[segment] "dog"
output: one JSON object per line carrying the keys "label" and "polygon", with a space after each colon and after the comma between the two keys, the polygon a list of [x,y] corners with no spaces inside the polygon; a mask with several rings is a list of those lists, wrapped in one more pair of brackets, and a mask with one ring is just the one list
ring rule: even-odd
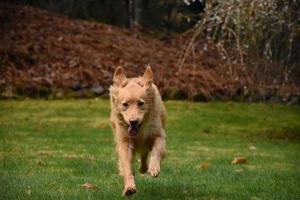
{"label": "dog", "polygon": [[153,82],[153,73],[150,66],[148,66],[145,71],[142,77],[127,78],[124,74],[122,67],[117,67],[114,73],[113,82],[109,89],[110,93],[111,109],[110,121],[114,134],[119,162],[119,172],[124,180],[124,186],[123,195],[128,196],[137,192],[136,188],[133,169],[133,157],[136,152],[140,155],[140,173],[143,174],[147,172],[153,177],[157,177],[160,173],[160,165],[166,150],[166,137],[165,133],[166,111],[162,99],[156,86]]}

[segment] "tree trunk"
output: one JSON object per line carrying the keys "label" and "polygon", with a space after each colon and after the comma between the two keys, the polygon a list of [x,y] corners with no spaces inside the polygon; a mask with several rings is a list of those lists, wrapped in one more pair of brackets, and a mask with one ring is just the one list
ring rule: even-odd
{"label": "tree trunk", "polygon": [[126,5],[127,21],[127,26],[130,28],[134,26],[135,20],[135,0],[125,0]]}
{"label": "tree trunk", "polygon": [[135,0],[134,9],[135,20],[134,22],[135,26],[137,24],[142,24],[142,10],[143,12],[142,7],[143,1],[141,0]]}

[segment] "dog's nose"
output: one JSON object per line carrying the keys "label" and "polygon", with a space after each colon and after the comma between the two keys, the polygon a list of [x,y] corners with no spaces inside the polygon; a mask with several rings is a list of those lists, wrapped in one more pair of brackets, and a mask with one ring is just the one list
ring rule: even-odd
{"label": "dog's nose", "polygon": [[139,119],[134,119],[136,120],[130,120],[130,125],[133,126],[137,126],[139,121],[137,120]]}

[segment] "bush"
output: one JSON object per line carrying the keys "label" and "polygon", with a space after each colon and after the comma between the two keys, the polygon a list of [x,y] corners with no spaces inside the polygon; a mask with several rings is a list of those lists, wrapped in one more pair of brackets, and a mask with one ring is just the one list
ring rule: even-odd
{"label": "bush", "polygon": [[[296,66],[300,66],[300,59],[298,55],[300,55],[300,5],[299,1],[293,0],[264,0],[266,1],[256,0],[251,1],[245,0],[207,0],[205,3],[205,8],[204,12],[200,14],[201,18],[194,28],[194,34],[187,44],[180,62],[183,63],[185,59],[194,47],[197,39],[205,37],[208,44],[213,42],[221,56],[227,64],[223,70],[221,70],[224,75],[228,76],[233,80],[238,81],[244,79],[248,82],[257,82],[281,86],[285,84],[291,83],[291,73],[295,70]],[[187,1],[184,1],[187,3],[194,0]]]}

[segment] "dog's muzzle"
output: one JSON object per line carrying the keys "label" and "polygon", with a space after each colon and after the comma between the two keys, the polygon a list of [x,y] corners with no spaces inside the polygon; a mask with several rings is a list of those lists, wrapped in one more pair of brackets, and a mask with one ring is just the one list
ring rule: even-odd
{"label": "dog's muzzle", "polygon": [[133,120],[132,122],[131,120],[128,128],[128,134],[131,136],[136,136],[138,133],[140,125],[139,126],[139,121],[137,120]]}

